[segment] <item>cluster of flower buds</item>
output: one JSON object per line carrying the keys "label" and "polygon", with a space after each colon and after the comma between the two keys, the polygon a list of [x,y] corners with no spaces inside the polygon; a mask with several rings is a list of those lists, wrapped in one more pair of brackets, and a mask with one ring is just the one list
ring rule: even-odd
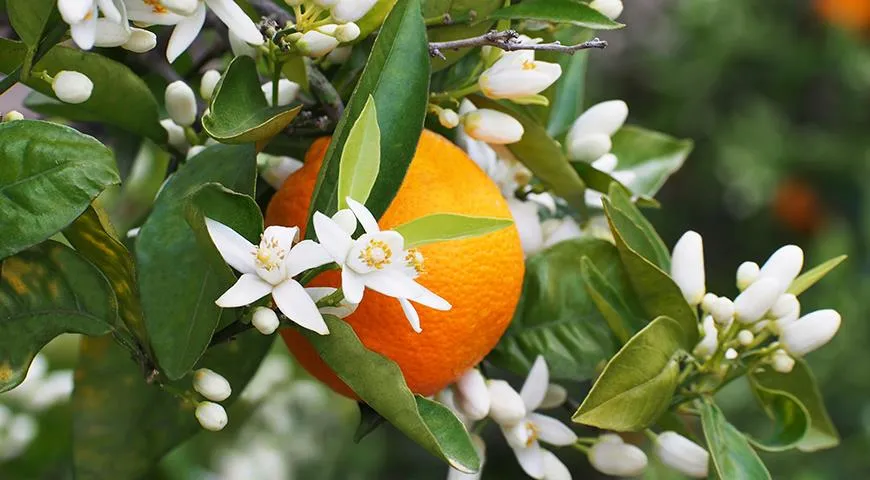
{"label": "cluster of flower buds", "polygon": [[207,368],[200,368],[193,373],[193,389],[207,400],[196,403],[195,416],[203,428],[213,431],[220,431],[227,425],[228,421],[226,410],[216,402],[221,402],[230,397],[232,390],[229,382],[221,375]]}
{"label": "cluster of flower buds", "polygon": [[[633,477],[642,475],[648,466],[648,457],[640,448],[623,440],[619,435],[612,433],[605,433],[599,437],[595,443],[588,449],[588,457],[591,465],[597,470],[607,475],[621,477]],[[688,477],[697,478],[707,478],[709,471],[709,454],[704,448],[685,437],[673,431],[667,431],[654,436],[654,450],[661,463]]]}
{"label": "cluster of flower buds", "polygon": [[375,4],[377,0],[312,0],[308,1],[294,0],[287,0],[288,4],[293,8],[296,15],[295,32],[282,38],[282,44],[289,46],[304,55],[314,58],[324,57],[334,51],[340,44],[352,42],[360,36],[361,31],[356,22],[362,18]]}

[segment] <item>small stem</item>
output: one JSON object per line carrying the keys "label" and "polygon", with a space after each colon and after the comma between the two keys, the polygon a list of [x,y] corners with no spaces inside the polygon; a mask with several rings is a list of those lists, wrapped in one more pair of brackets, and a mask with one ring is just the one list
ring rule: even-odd
{"label": "small stem", "polygon": [[582,444],[580,443],[575,443],[571,446],[575,449],[587,455],[589,454],[590,447]]}
{"label": "small stem", "polygon": [[281,75],[281,69],[283,62],[275,60],[272,75],[272,88],[271,97],[272,101],[271,103],[273,107],[279,106],[278,99],[279,101],[279,83]]}
{"label": "small stem", "polygon": [[240,334],[254,327],[249,323],[245,323],[238,321],[233,322],[214,334],[210,343],[209,348],[232,340]]}
{"label": "small stem", "polygon": [[437,102],[458,99],[479,92],[480,88],[478,83],[474,83],[466,87],[450,91],[436,93],[430,94],[430,101]]}
{"label": "small stem", "polygon": [[648,428],[644,430],[644,433],[650,441],[654,444],[655,444],[657,440],[657,435],[650,429]]}
{"label": "small stem", "polygon": [[563,45],[559,42],[532,44],[521,44],[518,40],[519,34],[513,30],[504,30],[500,31],[491,31],[479,36],[443,42],[429,42],[429,48],[430,56],[446,59],[441,51],[482,46],[491,46],[506,51],[526,50],[545,51],[553,51],[561,53],[572,54],[580,50],[597,48],[602,49],[607,47],[607,42],[597,38],[574,45]]}
{"label": "small stem", "polygon": [[339,305],[341,301],[345,298],[343,294],[343,290],[339,288],[332,293],[322,298],[315,303],[318,308],[327,307],[334,307]]}
{"label": "small stem", "polygon": [[596,443],[600,440],[599,439],[598,437],[578,437],[575,443],[591,445]]}

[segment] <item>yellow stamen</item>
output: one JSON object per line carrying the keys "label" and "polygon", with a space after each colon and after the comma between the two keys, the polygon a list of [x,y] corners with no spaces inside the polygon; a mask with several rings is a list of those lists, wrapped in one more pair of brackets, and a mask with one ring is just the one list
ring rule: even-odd
{"label": "yellow stamen", "polygon": [[528,421],[525,426],[527,431],[528,436],[526,442],[526,447],[530,447],[538,439],[539,435],[539,431],[536,425],[532,422]]}
{"label": "yellow stamen", "polygon": [[407,250],[406,255],[404,259],[407,265],[415,270],[418,275],[422,275],[424,272],[424,258],[422,254],[416,249],[411,249]]}
{"label": "yellow stamen", "polygon": [[536,69],[536,65],[534,61],[525,60],[522,64],[522,69],[525,70],[532,70]]}
{"label": "yellow stamen", "polygon": [[165,14],[169,11],[161,4],[159,0],[143,0],[144,3],[152,7],[152,12],[156,14]]}
{"label": "yellow stamen", "polygon": [[374,239],[369,241],[365,248],[360,252],[359,259],[369,267],[377,269],[381,269],[386,265],[391,264],[392,251],[389,245],[383,241]]}

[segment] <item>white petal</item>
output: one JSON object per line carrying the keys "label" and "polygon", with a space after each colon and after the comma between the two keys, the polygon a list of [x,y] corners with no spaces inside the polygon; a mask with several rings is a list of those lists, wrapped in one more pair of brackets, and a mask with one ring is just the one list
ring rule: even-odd
{"label": "white petal", "polygon": [[543,356],[539,355],[531,368],[520,392],[522,398],[528,412],[532,412],[538,408],[542,402],[546,393],[549,382],[549,378],[548,367]]}
{"label": "white petal", "polygon": [[422,295],[421,286],[398,270],[386,269],[385,270],[377,271],[362,275],[365,286],[382,294],[393,297],[400,298],[412,299]]}
{"label": "white petal", "polygon": [[571,480],[572,478],[570,471],[568,469],[555,454],[547,450],[542,450],[544,464],[545,476],[546,480]]}
{"label": "white petal", "polygon": [[122,21],[122,17],[120,12],[114,4],[112,0],[97,0],[97,4],[100,10],[104,15],[108,19],[115,23],[127,23]]}
{"label": "white petal", "polygon": [[246,239],[229,227],[209,218],[204,218],[208,232],[215,246],[225,261],[234,269],[244,274],[254,273],[255,269],[253,252],[256,247]]}
{"label": "white petal", "polygon": [[147,4],[142,0],[124,0],[128,19],[134,21],[150,24],[163,25],[175,25],[187,18],[171,12],[160,4],[154,5]]}
{"label": "white petal", "polygon": [[415,302],[440,311],[449,311],[453,306],[447,301],[418,283],[419,288],[421,289],[422,293],[416,297],[409,299]]}
{"label": "white petal", "polygon": [[366,274],[385,268],[395,267],[403,264],[404,238],[396,231],[389,230],[380,232],[364,233],[354,243],[347,256],[347,266],[359,273]]}
{"label": "white petal", "polygon": [[365,282],[362,276],[345,267],[342,271],[342,288],[344,295],[348,302],[355,304],[361,303],[365,287]]}
{"label": "white petal", "polygon": [[93,9],[94,5],[92,0],[58,0],[58,9],[64,21],[70,25],[83,22],[88,14],[94,14]]}
{"label": "white petal", "polygon": [[205,0],[205,2],[221,21],[241,39],[246,42],[253,45],[259,45],[263,44],[264,40],[262,35],[255,24],[233,0]]}
{"label": "white petal", "polygon": [[356,229],[357,223],[357,219],[353,212],[349,209],[342,209],[337,212],[331,218],[344,229],[349,235],[353,235]]}
{"label": "white petal", "polygon": [[206,10],[204,5],[200,3],[192,15],[188,17],[184,17],[174,28],[169,40],[166,53],[167,60],[171,63],[175,61],[192,43],[201,30],[204,23]]}
{"label": "white petal", "polygon": [[415,332],[419,333],[423,330],[420,325],[420,319],[418,314],[411,303],[407,300],[402,298],[398,298],[399,302],[405,315],[412,327]]}
{"label": "white petal", "polygon": [[214,302],[219,306],[225,308],[237,307],[241,306],[248,305],[268,294],[272,289],[272,285],[264,281],[254,274],[247,273],[242,275],[236,283],[220,297]]}
{"label": "white petal", "polygon": [[327,335],[329,331],[326,324],[312,299],[302,286],[297,281],[290,279],[280,284],[273,290],[272,295],[276,304],[283,314],[287,316],[289,319],[303,327],[316,332],[322,335]]}
{"label": "white petal", "polygon": [[375,233],[381,231],[376,220],[368,209],[362,204],[347,196],[346,201],[351,211],[352,211],[363,227],[366,233]]}
{"label": "white petal", "polygon": [[313,218],[313,222],[317,238],[321,244],[338,264],[344,266],[349,252],[353,244],[353,241],[348,233],[335,221],[319,212],[315,212]]}
{"label": "white petal", "polygon": [[543,479],[544,475],[544,462],[543,451],[537,441],[533,442],[530,446],[521,448],[514,448],[513,450],[520,465],[526,474],[535,479]]}
{"label": "white petal", "polygon": [[553,445],[560,446],[566,446],[571,445],[576,442],[577,436],[570,428],[555,418],[535,413],[529,413],[528,418],[537,426],[540,441]]}
{"label": "white petal", "polygon": [[265,229],[263,235],[263,239],[267,242],[276,241],[279,249],[286,250],[290,250],[293,243],[299,238],[299,231],[298,227],[270,226]]}
{"label": "white petal", "polygon": [[306,270],[318,267],[334,261],[327,251],[319,244],[311,240],[305,240],[294,246],[286,257],[285,261],[287,268],[287,275],[292,277]]}
{"label": "white petal", "polygon": [[96,29],[97,11],[95,7],[90,11],[90,16],[80,22],[70,25],[70,29],[71,35],[76,45],[85,50],[88,50],[92,48],[94,44],[96,36]]}
{"label": "white petal", "polygon": [[121,24],[113,22],[106,18],[99,18],[96,25],[94,45],[98,47],[114,47],[121,46],[129,40],[132,31],[127,23]]}

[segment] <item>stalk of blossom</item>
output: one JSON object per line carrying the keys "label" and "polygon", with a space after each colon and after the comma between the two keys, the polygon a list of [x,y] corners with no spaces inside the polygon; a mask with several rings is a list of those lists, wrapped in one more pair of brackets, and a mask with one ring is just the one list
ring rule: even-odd
{"label": "stalk of blossom", "polygon": [[707,478],[709,469],[709,454],[705,449],[674,431],[667,431],[658,435],[655,448],[657,455],[663,463],[685,475],[695,478]]}
{"label": "stalk of blossom", "polygon": [[75,104],[83,103],[89,99],[93,90],[93,82],[85,75],[76,71],[72,71],[62,70],[53,77],[51,87],[58,99],[66,103]]}
{"label": "stalk of blossom", "polygon": [[195,122],[197,115],[197,108],[196,101],[193,90],[181,79],[171,83],[166,87],[165,94],[165,105],[167,112],[172,120],[177,124],[181,126],[190,126]]}
{"label": "stalk of blossom", "polygon": [[468,419],[475,421],[481,420],[489,414],[490,408],[490,395],[485,379],[477,368],[470,369],[457,380],[454,386],[455,396],[457,401],[457,405]]}
{"label": "stalk of blossom", "polygon": [[231,394],[232,390],[230,385],[226,378],[215,372],[207,368],[200,368],[193,373],[193,386],[195,390],[208,400],[219,402],[227,399]]}
{"label": "stalk of blossom", "polygon": [[671,277],[678,286],[689,305],[694,306],[700,304],[706,292],[702,236],[693,231],[687,231],[678,241],[674,247],[672,255],[671,272]]}
{"label": "stalk of blossom", "polygon": [[131,33],[129,38],[121,47],[129,51],[136,53],[145,53],[155,48],[157,44],[157,40],[156,36],[153,32],[140,28],[131,28]]}
{"label": "stalk of blossom", "polygon": [[203,73],[200,83],[200,96],[207,101],[211,100],[212,96],[217,85],[222,75],[217,70],[211,69]]}
{"label": "stalk of blossom", "polygon": [[615,20],[623,12],[623,4],[621,0],[594,0],[588,5],[593,9],[597,10],[612,20]]}
{"label": "stalk of blossom", "polygon": [[775,251],[761,267],[759,273],[759,278],[772,278],[778,281],[780,285],[780,289],[779,294],[785,293],[788,288],[800,272],[803,264],[803,252],[801,248],[795,245],[786,245]]}
{"label": "stalk of blossom", "polygon": [[[284,106],[290,104],[297,96],[300,89],[300,85],[287,79],[281,78],[278,82],[278,106]],[[274,106],[272,103],[272,96],[273,82],[269,81],[260,86],[263,93],[269,106]]]}
{"label": "stalk of blossom", "polygon": [[509,115],[499,111],[488,109],[478,109],[462,115],[461,120],[461,124],[468,135],[473,138],[479,140],[492,144],[508,144],[518,142],[522,137],[525,131],[521,123]]}
{"label": "stalk of blossom", "polygon": [[355,22],[364,16],[377,2],[377,0],[340,0],[331,8],[331,16],[336,22],[341,23]]}
{"label": "stalk of blossom", "polygon": [[217,431],[221,430],[227,425],[228,421],[226,410],[219,404],[208,401],[199,402],[195,410],[195,416],[203,428],[212,431]]}
{"label": "stalk of blossom", "polygon": [[326,250],[314,241],[306,240],[293,245],[298,236],[298,227],[269,226],[262,235],[260,243],[257,247],[229,227],[206,217],[208,233],[223,258],[229,265],[242,274],[236,284],[215,301],[217,305],[226,308],[248,305],[270,293],[279,310],[292,321],[303,327],[323,335],[330,333],[314,302],[302,286],[293,277],[307,270],[332,262]]}
{"label": "stalk of blossom", "polygon": [[780,341],[785,350],[793,356],[800,357],[815,350],[828,343],[838,331],[841,324],[841,315],[831,308],[810,313],[789,324],[784,327],[780,336]]}
{"label": "stalk of blossom", "polygon": [[516,99],[538,94],[557,81],[562,72],[559,64],[534,60],[534,51],[515,51],[504,53],[498,61],[480,75],[478,83],[483,94],[490,98],[497,99]]}
{"label": "stalk of blossom", "polygon": [[607,475],[619,477],[632,477],[641,475],[648,465],[648,459],[645,453],[635,445],[625,443],[619,435],[611,434],[601,435],[600,440],[591,447],[588,454],[589,462],[596,470]]}
{"label": "stalk of blossom", "polygon": [[318,58],[327,54],[339,45],[339,41],[334,37],[315,30],[312,30],[305,33],[295,44],[296,48],[303,54],[313,58]]}
{"label": "stalk of blossom", "polygon": [[[319,307],[319,311],[323,314],[333,315],[339,318],[344,318],[354,313],[359,305],[348,302],[346,298],[342,298],[338,305]],[[306,287],[306,291],[315,303],[328,296],[334,293],[338,289],[330,287]]]}
{"label": "stalk of blossom", "polygon": [[766,277],[760,279],[753,283],[734,300],[735,319],[740,322],[746,324],[754,323],[760,320],[773,305],[776,301],[781,293],[781,283],[774,278]]}

